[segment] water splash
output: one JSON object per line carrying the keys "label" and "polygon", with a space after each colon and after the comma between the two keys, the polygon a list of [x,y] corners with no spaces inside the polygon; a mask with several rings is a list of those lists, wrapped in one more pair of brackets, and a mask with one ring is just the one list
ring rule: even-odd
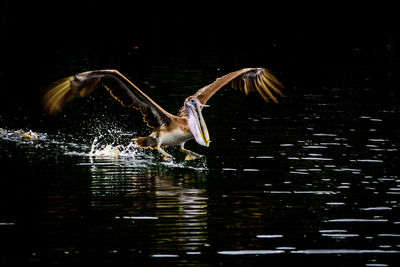
{"label": "water splash", "polygon": [[[176,168],[191,169],[199,171],[204,171],[208,170],[205,157],[199,160],[184,162],[177,160],[169,162],[164,162],[156,151],[145,150],[134,144],[133,137],[135,133],[129,132],[125,132],[116,127],[111,127],[107,129],[102,126],[100,127],[93,127],[95,134],[80,135],[77,136],[69,134],[58,133],[54,135],[30,130],[11,130],[0,128],[0,140],[15,142],[22,146],[27,146],[27,149],[42,150],[42,156],[49,157],[52,155],[61,155],[82,157],[82,162],[78,165],[91,165],[102,164],[105,162],[95,162],[107,160],[108,164],[125,165],[133,167],[147,168],[153,166],[172,168]],[[91,162],[85,162],[88,156]],[[95,139],[90,140],[90,135]]]}
{"label": "water splash", "polygon": [[101,144],[98,137],[95,137],[91,146],[91,149],[89,153],[89,156],[94,157],[108,157],[112,158],[119,157],[124,157],[135,158],[135,154],[137,154],[139,148],[132,142],[131,142],[126,146],[122,145],[106,144]]}
{"label": "water splash", "polygon": [[[114,142],[110,143],[109,136],[99,134],[99,137],[95,137],[91,145],[90,150],[86,155],[90,157],[90,164],[94,165],[98,164],[93,159],[102,160],[108,160],[110,164],[114,161],[120,165],[123,159],[125,166],[138,167],[163,166],[169,168],[178,168],[191,169],[199,171],[208,171],[207,163],[205,158],[193,161],[186,161],[182,162],[178,160],[168,161],[169,162],[162,161],[161,157],[158,157],[158,152],[154,152],[150,150],[143,150],[131,141],[127,145],[121,144],[122,142],[119,137]],[[101,160],[100,164],[105,164]]]}
{"label": "water splash", "polygon": [[21,129],[17,130],[10,130],[2,128],[0,128],[0,138],[6,140],[14,141],[27,140],[42,140],[46,138],[48,134],[38,133],[40,132],[35,132],[31,130],[27,130],[27,131]]}

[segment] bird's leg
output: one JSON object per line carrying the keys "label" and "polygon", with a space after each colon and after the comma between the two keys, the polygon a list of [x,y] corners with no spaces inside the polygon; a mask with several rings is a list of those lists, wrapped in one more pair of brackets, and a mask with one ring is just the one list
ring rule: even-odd
{"label": "bird's leg", "polygon": [[184,148],[184,143],[182,143],[180,147],[180,150],[188,155],[185,158],[185,160],[193,160],[203,157],[203,156],[192,151],[188,150]]}
{"label": "bird's leg", "polygon": [[166,161],[171,161],[175,158],[174,157],[166,152],[160,147],[156,147],[156,148],[163,156],[163,160]]}

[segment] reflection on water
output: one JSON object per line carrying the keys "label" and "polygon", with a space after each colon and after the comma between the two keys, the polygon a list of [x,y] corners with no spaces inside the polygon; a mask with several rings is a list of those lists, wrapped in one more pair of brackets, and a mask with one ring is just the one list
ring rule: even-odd
{"label": "reflection on water", "polygon": [[204,189],[191,188],[184,184],[195,177],[185,173],[182,178],[177,180],[161,171],[159,172],[133,169],[95,161],[90,168],[91,176],[91,208],[101,210],[110,208],[114,211],[113,219],[119,223],[139,225],[141,232],[147,227],[151,234],[149,254],[153,257],[164,257],[178,256],[183,253],[193,255],[201,254],[202,249],[207,243],[207,199]]}
{"label": "reflection on water", "polygon": [[[133,264],[139,262],[155,265],[262,265],[266,262],[280,266],[297,264],[346,266],[396,266],[400,259],[400,180],[397,166],[400,143],[397,123],[400,113],[396,103],[381,105],[375,104],[373,91],[360,90],[349,94],[347,88],[323,88],[323,92],[301,92],[301,96],[290,96],[279,106],[260,105],[256,112],[251,112],[252,101],[247,102],[234,94],[226,94],[227,99],[216,98],[211,103],[213,111],[206,111],[204,115],[213,137],[213,145],[206,151],[192,143],[194,150],[206,155],[203,160],[187,163],[180,159],[173,162],[163,162],[156,151],[139,149],[131,144],[133,137],[142,134],[143,129],[128,129],[118,126],[118,119],[98,116],[93,125],[56,132],[46,128],[17,131],[1,124],[0,142],[3,176],[0,182],[0,230],[3,242],[7,247],[2,249],[1,263],[92,263]],[[218,104],[227,100],[237,101],[248,113],[237,114],[237,110]],[[154,69],[151,77],[173,76],[168,68]],[[226,122],[220,119],[229,114],[235,114],[235,119]],[[20,138],[25,133],[36,133],[39,138]],[[184,99],[179,91],[173,92],[178,98],[177,103]],[[179,154],[179,150],[169,149],[172,154]],[[363,104],[355,100],[363,98]]]}

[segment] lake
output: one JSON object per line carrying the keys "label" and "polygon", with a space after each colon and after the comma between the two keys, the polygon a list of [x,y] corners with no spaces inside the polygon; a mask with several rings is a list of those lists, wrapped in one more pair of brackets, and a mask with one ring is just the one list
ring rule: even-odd
{"label": "lake", "polygon": [[[130,143],[134,137],[150,134],[150,130],[143,122],[139,112],[123,108],[102,88],[86,99],[78,99],[55,119],[40,109],[40,87],[77,72],[92,69],[84,55],[89,52],[83,48],[69,53],[54,69],[42,77],[36,91],[29,93],[33,98],[19,102],[12,100],[0,117],[0,154],[2,175],[0,181],[0,208],[1,264],[43,265],[50,264],[119,264],[217,266],[252,265],[291,266],[302,264],[310,266],[395,266],[400,260],[400,181],[398,168],[400,143],[399,130],[399,105],[392,77],[366,69],[349,71],[353,76],[343,78],[337,83],[319,78],[297,74],[293,69],[278,68],[276,73],[286,86],[285,95],[280,104],[267,104],[257,96],[245,96],[228,88],[215,95],[203,113],[209,129],[212,142],[209,148],[200,147],[193,140],[187,143],[188,148],[206,157],[187,163],[177,147],[166,150],[177,158],[172,162],[164,162],[156,151],[140,149]],[[148,62],[144,70],[125,65],[126,60],[110,59],[117,68],[170,113],[176,113],[186,97],[223,74],[246,66],[239,58],[223,67],[211,56],[200,65],[176,58]],[[21,138],[26,133],[34,139]]]}

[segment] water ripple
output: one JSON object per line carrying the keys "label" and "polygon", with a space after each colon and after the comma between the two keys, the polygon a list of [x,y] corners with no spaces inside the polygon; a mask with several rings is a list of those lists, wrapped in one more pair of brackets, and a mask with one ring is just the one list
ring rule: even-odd
{"label": "water ripple", "polygon": [[277,254],[281,254],[286,252],[283,250],[235,250],[233,251],[218,251],[217,253],[221,255],[239,256],[244,255],[264,255]]}
{"label": "water ripple", "polygon": [[290,251],[290,253],[297,254],[396,254],[400,253],[400,251],[396,250],[367,250],[347,249],[309,249],[307,250],[302,250]]}

